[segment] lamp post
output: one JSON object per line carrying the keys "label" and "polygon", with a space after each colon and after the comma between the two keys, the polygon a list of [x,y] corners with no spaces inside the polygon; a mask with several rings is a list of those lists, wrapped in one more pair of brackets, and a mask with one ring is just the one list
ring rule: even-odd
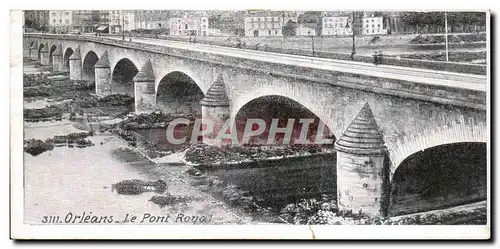
{"label": "lamp post", "polygon": [[125,17],[124,19],[125,12],[123,9],[121,12],[120,10],[122,17],[122,40],[125,41]]}
{"label": "lamp post", "polygon": [[356,21],[355,11],[353,11],[352,16],[352,22],[351,26],[352,32],[352,46],[351,59],[354,60],[354,55],[356,54],[355,39],[355,35],[356,31],[355,26],[355,19]]}
{"label": "lamp post", "polygon": [[315,55],[314,40],[314,35],[311,35],[311,31],[309,29],[308,33],[312,40],[312,55],[314,56]]}
{"label": "lamp post", "polygon": [[447,13],[445,10],[444,14],[445,20],[445,39],[446,59],[447,63],[449,61],[448,54],[448,32],[447,17]]}

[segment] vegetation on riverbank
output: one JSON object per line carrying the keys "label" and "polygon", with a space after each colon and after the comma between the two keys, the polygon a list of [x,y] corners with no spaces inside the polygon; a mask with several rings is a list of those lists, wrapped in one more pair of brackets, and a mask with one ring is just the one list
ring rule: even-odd
{"label": "vegetation on riverbank", "polygon": [[[479,34],[475,34],[453,35],[448,35],[448,43],[474,42],[479,42],[483,41],[486,42],[486,34],[484,33],[480,33]],[[408,42],[411,44],[435,44],[444,43],[446,42],[445,35],[419,35]]]}
{"label": "vegetation on riverbank", "polygon": [[30,75],[24,74],[23,77],[23,87],[24,85],[23,94],[24,97],[56,97],[60,98],[77,97],[81,96],[81,92],[84,91],[90,92],[94,90],[95,86],[94,82],[70,80],[66,77],[60,78],[55,78],[52,76],[45,74],[40,74]]}
{"label": "vegetation on riverbank", "polygon": [[[449,61],[456,62],[470,62],[474,61],[481,60],[481,64],[486,64],[487,55],[486,51],[474,52],[469,52],[463,51],[465,52],[449,52],[448,55]],[[403,58],[416,59],[427,60],[442,61],[446,61],[446,52],[436,52],[434,53],[421,53],[403,54],[398,56]]]}
{"label": "vegetation on riverbank", "polygon": [[75,147],[82,148],[95,145],[89,140],[85,139],[87,137],[93,135],[93,132],[82,132],[78,133],[71,133],[67,135],[61,135],[55,136],[44,141],[37,139],[24,140],[24,151],[34,156],[36,156],[46,151],[54,149],[54,147],[59,147],[65,145],[69,147]]}
{"label": "vegetation on riverbank", "polygon": [[323,195],[320,199],[313,198],[309,199],[303,199],[296,203],[289,204],[282,209],[280,213],[281,218],[292,224],[311,225],[325,224],[330,225],[344,225],[348,224],[353,225],[425,225],[448,224],[486,224],[486,207],[480,207],[472,210],[454,211],[448,211],[444,210],[440,211],[421,214],[409,215],[401,218],[396,217],[392,218],[388,217],[371,216],[360,212],[353,212],[350,210],[339,210],[334,196]]}
{"label": "vegetation on riverbank", "polygon": [[51,142],[45,142],[41,140],[37,139],[29,139],[31,140],[26,140],[25,139],[23,149],[24,147],[24,151],[32,155],[32,156],[36,156],[46,151],[55,149],[54,148],[54,144]]}
{"label": "vegetation on riverbank", "polygon": [[127,95],[121,94],[113,94],[100,98],[94,95],[85,95],[74,98],[73,103],[74,106],[82,108],[99,108],[108,107],[125,106],[129,106],[134,104],[134,98]]}
{"label": "vegetation on riverbank", "polygon": [[280,158],[292,156],[305,156],[322,152],[326,150],[319,145],[297,145],[275,146],[250,145],[238,147],[219,147],[202,144],[195,145],[191,145],[187,150],[185,154],[185,160],[190,163],[197,164],[206,165],[226,163],[230,163],[262,160],[274,158]]}
{"label": "vegetation on riverbank", "polygon": [[[124,121],[120,123],[120,128],[127,130],[147,129],[158,128],[163,128],[167,127],[168,123],[179,117],[175,115],[158,112],[154,112],[152,113],[132,114],[128,115]],[[191,115],[184,115],[181,117],[186,119],[194,121],[195,117]]]}
{"label": "vegetation on riverbank", "polygon": [[63,109],[59,107],[55,106],[50,106],[45,108],[39,109],[24,109],[23,112],[24,110],[23,116],[25,121],[30,122],[37,122],[42,121],[48,119],[54,119],[61,120],[62,118],[63,113]]}

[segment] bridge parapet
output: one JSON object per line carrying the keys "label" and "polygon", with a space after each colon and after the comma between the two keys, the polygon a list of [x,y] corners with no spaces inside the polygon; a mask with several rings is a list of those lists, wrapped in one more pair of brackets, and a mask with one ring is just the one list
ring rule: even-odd
{"label": "bridge parapet", "polygon": [[[276,76],[298,79],[389,95],[397,97],[408,98],[449,105],[465,107],[482,110],[486,110],[486,96],[487,82],[486,77],[475,75],[455,74],[426,70],[418,70],[414,68],[390,67],[375,67],[371,64],[334,61],[327,61],[321,59],[293,56],[287,64],[282,61],[273,61],[265,56],[254,58],[246,57],[238,54],[240,50],[234,50],[234,54],[219,53],[208,50],[206,52],[199,49],[189,49],[127,41],[117,40],[99,37],[68,35],[24,34],[27,39],[40,39],[67,40],[83,42],[89,42],[141,51],[209,63],[215,66],[222,66],[236,70],[249,70]],[[341,67],[331,66],[323,63],[346,63]],[[308,64],[303,63],[305,59],[310,60]],[[451,76],[455,80],[448,80]]]}

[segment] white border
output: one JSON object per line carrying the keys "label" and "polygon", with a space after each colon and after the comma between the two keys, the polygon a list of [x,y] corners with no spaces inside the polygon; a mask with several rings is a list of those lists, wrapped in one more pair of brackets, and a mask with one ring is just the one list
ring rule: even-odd
{"label": "white border", "polygon": [[[169,238],[186,239],[215,239],[309,239],[313,238],[312,229],[316,239],[326,238],[331,239],[484,239],[489,238],[491,221],[485,226],[329,226],[251,225],[196,226],[186,225],[69,225],[31,225],[23,224],[23,195],[22,136],[23,132],[22,111],[22,84],[14,82],[22,82],[22,33],[21,28],[20,11],[11,12],[10,53],[10,71],[11,75],[10,94],[11,113],[10,132],[11,166],[11,230],[13,238],[64,239],[74,238],[85,239],[89,238],[96,239],[165,239]],[[168,7],[156,4],[152,7],[141,2],[130,6],[119,7],[114,3],[105,3],[93,0],[76,3],[67,1],[53,4],[46,1],[34,2],[24,8],[16,7],[12,9],[97,9],[89,6],[98,6],[102,9],[120,8],[137,9],[243,9],[258,7],[262,9],[296,9],[307,10],[330,9],[358,9],[361,5],[365,9],[384,9],[399,10],[422,9],[422,0],[416,1],[402,8],[396,8],[379,1],[361,3],[349,1],[348,5],[337,2],[325,2],[313,4],[307,1],[288,1],[284,3],[269,1],[235,2],[207,1],[202,3],[190,4],[185,1],[169,2]],[[464,9],[485,10],[474,1],[432,1],[432,10],[445,9],[454,6]],[[490,205],[491,196],[488,190],[488,205]],[[488,179],[491,166],[488,160]],[[488,111],[488,121],[492,118]],[[488,143],[488,154],[490,148]]]}

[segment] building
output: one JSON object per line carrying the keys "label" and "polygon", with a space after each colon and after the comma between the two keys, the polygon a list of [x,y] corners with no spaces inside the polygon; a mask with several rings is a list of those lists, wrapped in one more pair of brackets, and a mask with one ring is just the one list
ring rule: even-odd
{"label": "building", "polygon": [[[76,10],[74,11],[73,12],[73,29],[77,30],[82,33],[89,33],[94,32],[94,31],[97,25],[98,27],[99,21],[99,15],[92,12],[96,12],[97,11],[87,10]],[[97,18],[93,18],[96,17],[97,15]]]}
{"label": "building", "polygon": [[136,28],[135,20],[135,15],[133,11],[115,10],[111,10],[113,11],[109,11],[110,15],[110,20],[109,29],[110,33],[120,33],[123,31],[121,30],[130,31]]}
{"label": "building", "polygon": [[71,10],[50,10],[49,13],[49,32],[54,33],[66,33],[70,32],[73,28],[73,15]]}
{"label": "building", "polygon": [[134,24],[133,29],[147,29],[151,30],[160,29],[165,29],[169,26],[168,21],[170,17],[170,11],[166,10],[140,10],[138,11],[134,11]]}
{"label": "building", "polygon": [[322,32],[321,32],[323,36],[333,36],[352,35],[352,19],[347,13],[331,12],[324,12],[322,19]]}
{"label": "building", "polygon": [[193,14],[189,13],[185,13],[184,16],[180,17],[170,18],[169,22],[170,34],[171,35],[184,36],[188,35],[193,36],[209,36],[209,25],[208,18],[207,14],[202,12],[203,13],[197,13]]}
{"label": "building", "polygon": [[[321,32],[323,36],[333,36],[352,35],[352,12],[323,12],[322,23],[322,32]],[[360,34],[367,35],[374,35],[387,34],[387,31],[384,27],[384,18],[381,16],[376,16],[372,13],[365,13],[358,13],[357,21],[356,21],[358,29],[362,28]]]}
{"label": "building", "polygon": [[372,15],[370,16],[365,16],[363,19],[363,25],[362,34],[367,35],[373,35],[386,34],[387,32],[384,28],[383,21],[383,17],[376,17]]}
{"label": "building", "polygon": [[302,25],[302,24],[298,26],[296,30],[296,35],[299,36],[316,36],[316,32],[315,25]]}
{"label": "building", "polygon": [[48,27],[50,20],[50,15],[48,10],[25,10],[27,11],[23,11],[24,17],[24,25],[26,28],[30,28],[38,30],[43,30],[45,31]]}
{"label": "building", "polygon": [[244,22],[245,36],[283,36],[282,30],[285,25],[289,22],[297,23],[297,16],[295,12],[289,12],[267,11],[258,11],[256,12],[247,12]]}

